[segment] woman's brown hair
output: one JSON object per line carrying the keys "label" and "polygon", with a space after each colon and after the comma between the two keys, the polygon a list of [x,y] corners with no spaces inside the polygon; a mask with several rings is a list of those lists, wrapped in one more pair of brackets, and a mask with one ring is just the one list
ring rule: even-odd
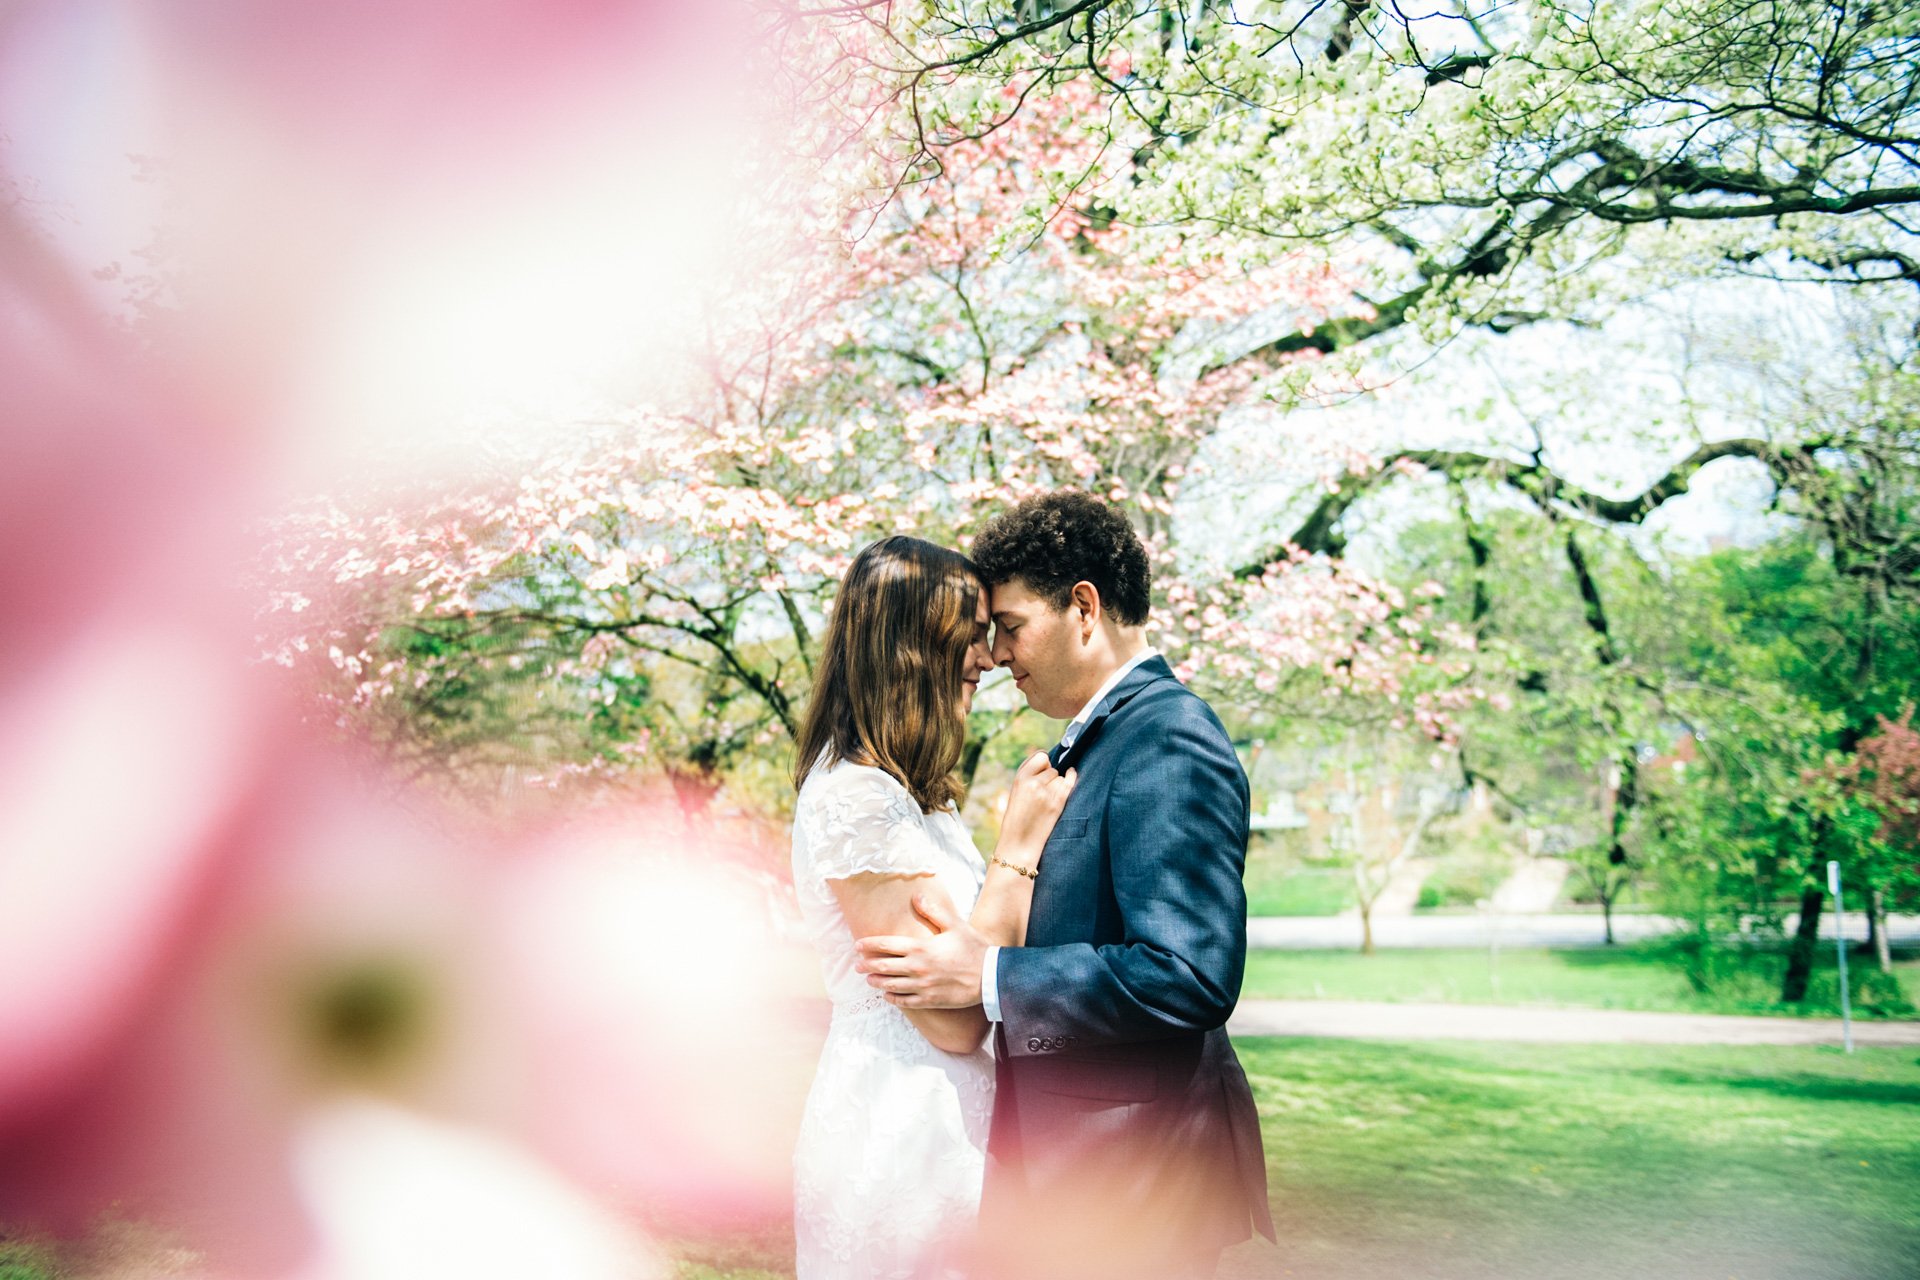
{"label": "woman's brown hair", "polygon": [[798,789],[817,763],[842,760],[878,767],[899,780],[927,813],[959,800],[963,788],[953,772],[963,749],[965,730],[961,700],[964,661],[976,628],[980,581],[972,562],[957,552],[917,538],[896,535],[866,546],[852,561],[831,611],[806,715],[798,739],[794,781]]}

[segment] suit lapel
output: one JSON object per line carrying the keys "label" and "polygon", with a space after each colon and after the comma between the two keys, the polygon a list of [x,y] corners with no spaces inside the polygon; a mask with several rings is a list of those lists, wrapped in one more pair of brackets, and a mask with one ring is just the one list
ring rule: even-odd
{"label": "suit lapel", "polygon": [[1162,679],[1174,679],[1171,670],[1163,657],[1158,654],[1142,662],[1126,675],[1096,706],[1070,747],[1055,746],[1048,755],[1056,770],[1063,771],[1073,765],[1099,733],[1108,718],[1145,688]]}

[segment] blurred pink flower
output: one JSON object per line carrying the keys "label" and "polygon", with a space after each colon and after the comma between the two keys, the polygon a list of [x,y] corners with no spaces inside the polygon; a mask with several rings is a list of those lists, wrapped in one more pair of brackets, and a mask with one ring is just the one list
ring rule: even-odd
{"label": "blurred pink flower", "polygon": [[672,1274],[670,1268],[633,1230],[498,1136],[373,1101],[352,1100],[322,1108],[306,1118],[295,1140],[296,1166],[304,1199],[311,1207],[325,1245],[311,1265],[299,1272],[299,1280],[519,1280],[529,1275],[563,1275],[572,1280],[651,1280]]}
{"label": "blurred pink flower", "polygon": [[[0,864],[9,900],[50,913],[28,940],[66,944],[9,971],[40,976],[12,983],[0,1019],[9,1087],[0,1096],[0,1221],[71,1234],[111,1203],[179,1227],[220,1263],[246,1274],[279,1273],[336,1246],[316,1236],[328,1213],[296,1184],[298,1134],[341,1103],[362,1097],[492,1137],[613,1206],[672,1210],[681,1218],[766,1210],[784,1199],[792,1090],[769,1078],[790,1030],[775,985],[782,967],[760,894],[728,871],[724,852],[657,803],[558,836],[500,838],[445,813],[429,818],[374,799],[335,762],[298,749],[267,750],[241,770],[186,776],[161,752],[129,760],[135,792],[161,778],[191,785],[227,777],[219,822],[173,825],[201,838],[165,848],[159,872],[142,874],[141,837],[49,869],[43,843]],[[202,750],[193,763],[230,765],[233,758]],[[113,929],[88,931],[87,912]]]}
{"label": "blurred pink flower", "polygon": [[[630,135],[675,139],[737,58],[712,7],[683,0],[355,0],[329,5],[220,0],[28,2],[0,22],[8,64],[123,40],[142,77],[124,90],[181,149],[168,176],[183,214],[156,251],[192,286],[136,318],[136,343],[71,261],[84,254],[29,222],[31,174],[0,173],[0,382],[9,392],[0,441],[0,920],[0,1230],[83,1231],[107,1208],[176,1228],[218,1274],[332,1277],[658,1274],[660,1264],[612,1214],[640,1206],[703,1214],[785,1201],[793,1090],[780,1088],[783,970],[758,885],[729,873],[726,843],[658,797],[563,830],[490,826],[415,798],[327,744],[245,672],[252,626],[230,591],[257,515],[283,497],[290,463],[361,464],[353,443],[296,447],[299,376],[329,367],[308,346],[356,317],[341,284],[381,275],[366,245],[415,245],[490,193],[538,186],[529,175],[593,173],[593,148]],[[84,106],[51,74],[0,104],[53,131]],[[418,575],[426,561],[401,556],[366,571]],[[553,139],[593,138],[551,170]]]}

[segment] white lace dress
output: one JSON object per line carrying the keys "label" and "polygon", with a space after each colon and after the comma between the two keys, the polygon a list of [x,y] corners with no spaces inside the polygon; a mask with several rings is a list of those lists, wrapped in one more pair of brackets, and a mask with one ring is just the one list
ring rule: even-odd
{"label": "white lace dress", "polygon": [[798,1280],[918,1280],[959,1275],[956,1257],[976,1225],[993,1091],[993,1061],[987,1048],[961,1056],[936,1049],[854,969],[853,937],[827,882],[865,872],[932,876],[963,914],[971,910],[984,878],[984,863],[954,812],[923,813],[902,784],[879,769],[842,762],[817,768],[801,788],[795,811],[792,866],[802,919],[820,958],[834,1013],[807,1104],[795,1155],[795,1220]]}

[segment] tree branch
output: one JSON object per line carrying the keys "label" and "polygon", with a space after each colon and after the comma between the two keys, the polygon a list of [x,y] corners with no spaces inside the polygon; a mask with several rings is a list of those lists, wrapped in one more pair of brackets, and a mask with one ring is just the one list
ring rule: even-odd
{"label": "tree branch", "polygon": [[917,78],[933,71],[964,67],[989,59],[1001,50],[1035,35],[1061,26],[1084,14],[1092,14],[1111,6],[1115,0],[1081,0],[1069,8],[1001,33],[972,51],[943,61],[920,64],[915,73]]}
{"label": "tree branch", "polygon": [[1286,556],[1289,545],[1312,553],[1339,554],[1345,546],[1336,526],[1353,505],[1400,473],[1401,464],[1410,463],[1455,479],[1476,478],[1515,489],[1541,505],[1560,504],[1592,518],[1616,524],[1637,524],[1666,502],[1687,492],[1693,477],[1707,463],[1726,457],[1745,457],[1764,462],[1777,478],[1787,477],[1797,461],[1825,443],[1813,440],[1797,446],[1779,446],[1758,438],[1738,438],[1701,444],[1639,494],[1611,499],[1568,481],[1538,461],[1524,461],[1470,451],[1414,449],[1393,453],[1368,475],[1345,478],[1338,492],[1325,494],[1285,542],[1234,570],[1238,578],[1255,577]]}

